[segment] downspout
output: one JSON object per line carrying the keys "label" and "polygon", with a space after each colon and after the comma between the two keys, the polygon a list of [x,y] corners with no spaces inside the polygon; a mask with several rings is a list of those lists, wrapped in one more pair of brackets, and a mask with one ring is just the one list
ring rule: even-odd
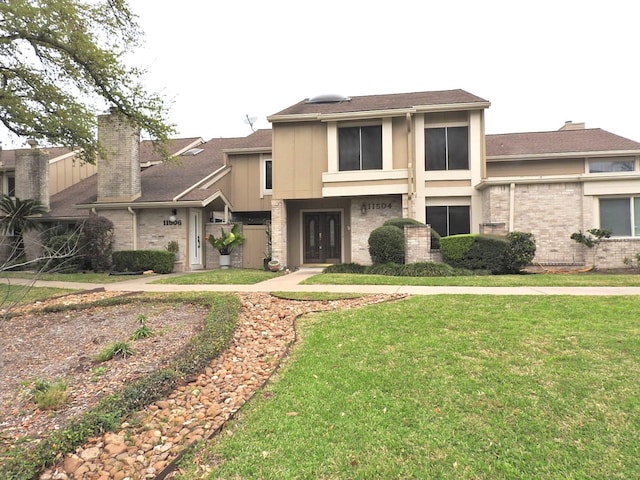
{"label": "downspout", "polygon": [[137,250],[137,216],[135,211],[129,206],[130,207],[127,207],[128,212],[132,215],[132,246],[134,251]]}
{"label": "downspout", "polygon": [[508,231],[513,233],[514,229],[515,209],[515,183],[510,183],[509,202],[509,222]]}
{"label": "downspout", "polygon": [[407,211],[408,218],[415,218],[416,214],[414,211],[415,180],[414,169],[413,146],[414,142],[412,140],[412,126],[411,122],[412,116],[410,112],[406,112],[407,138],[407,146],[408,188]]}

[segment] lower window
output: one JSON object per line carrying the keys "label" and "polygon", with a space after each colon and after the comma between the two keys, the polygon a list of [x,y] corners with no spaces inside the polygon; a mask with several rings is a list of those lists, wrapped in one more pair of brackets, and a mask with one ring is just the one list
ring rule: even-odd
{"label": "lower window", "polygon": [[426,208],[426,223],[430,224],[432,229],[436,231],[441,236],[446,236],[460,234],[466,234],[470,233],[470,206],[430,206]]}
{"label": "lower window", "polygon": [[626,197],[622,198],[603,198],[599,199],[600,228],[612,231],[612,236],[640,236],[640,197]]}

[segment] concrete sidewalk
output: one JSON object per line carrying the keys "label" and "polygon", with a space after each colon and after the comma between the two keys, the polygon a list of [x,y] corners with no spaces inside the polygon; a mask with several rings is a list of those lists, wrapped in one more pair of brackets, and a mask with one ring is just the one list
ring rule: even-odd
{"label": "concrete sidewalk", "polygon": [[[209,284],[189,285],[152,284],[156,280],[182,274],[153,275],[107,284],[63,282],[59,281],[36,281],[34,286],[90,290],[102,288],[108,291],[139,292],[177,292],[200,291],[235,292],[263,292],[286,291],[309,292],[348,292],[368,294],[380,293],[385,294],[434,295],[455,294],[480,295],[640,295],[640,287],[482,287],[460,286],[425,286],[371,285],[299,285],[302,281],[321,272],[321,268],[302,268],[297,271],[252,285],[213,285]],[[32,284],[31,280],[11,279],[1,279],[0,282],[24,285]]]}

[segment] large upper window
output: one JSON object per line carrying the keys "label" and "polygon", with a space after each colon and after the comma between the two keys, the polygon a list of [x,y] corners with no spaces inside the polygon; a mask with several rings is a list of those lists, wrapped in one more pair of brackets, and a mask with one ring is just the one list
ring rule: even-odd
{"label": "large upper window", "polygon": [[635,161],[632,159],[628,159],[626,160],[591,160],[589,163],[589,173],[598,173],[621,172],[629,172],[634,171],[635,167]]}
{"label": "large upper window", "polygon": [[600,222],[600,228],[612,231],[612,236],[640,236],[640,197],[625,197],[623,198],[602,198],[599,200]]}
{"label": "large upper window", "polygon": [[466,234],[470,233],[470,206],[428,206],[426,209],[426,223],[431,225],[432,229],[436,231],[441,236],[446,236],[460,234]]}
{"label": "large upper window", "polygon": [[339,158],[339,171],[369,170],[382,169],[382,127],[379,125],[375,126],[347,127],[338,128]]}
{"label": "large upper window", "polygon": [[469,152],[468,127],[453,127],[429,128],[425,130],[425,170],[465,170],[469,169]]}

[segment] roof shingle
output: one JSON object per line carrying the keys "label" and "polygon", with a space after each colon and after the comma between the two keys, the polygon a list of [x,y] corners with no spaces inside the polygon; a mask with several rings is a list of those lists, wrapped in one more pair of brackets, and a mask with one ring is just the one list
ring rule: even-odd
{"label": "roof shingle", "polygon": [[640,152],[640,143],[611,133],[601,129],[594,129],[565,130],[545,132],[517,133],[486,135],[486,149],[488,157],[507,156],[518,156],[573,153],[585,154],[590,152],[627,151],[631,150]]}

